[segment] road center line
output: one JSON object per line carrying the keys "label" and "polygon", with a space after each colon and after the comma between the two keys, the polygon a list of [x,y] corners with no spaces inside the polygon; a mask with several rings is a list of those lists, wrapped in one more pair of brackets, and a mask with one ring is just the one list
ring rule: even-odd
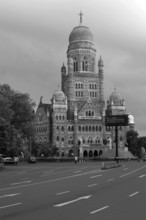
{"label": "road center line", "polygon": [[132,197],[139,193],[139,191],[138,191],[134,193],[130,195],[128,196],[131,197]]}
{"label": "road center line", "polygon": [[65,191],[63,192],[58,193],[55,195],[60,195],[65,194],[71,192],[69,191]]}
{"label": "road center line", "polygon": [[94,178],[102,176],[103,175],[98,175],[94,176],[89,177],[91,178]]}
{"label": "road center line", "polygon": [[136,172],[146,167],[146,166],[144,166],[142,167],[137,169],[131,172],[121,175],[120,178],[124,177],[131,174]]}
{"label": "road center line", "polygon": [[91,212],[90,213],[90,214],[94,214],[105,209],[109,207],[110,206],[105,206],[101,208],[93,211]]}
{"label": "road center line", "polygon": [[11,207],[23,204],[21,203],[17,203],[13,204],[5,206],[0,207],[0,209],[8,208]]}
{"label": "road center line", "polygon": [[29,180],[27,181],[20,182],[9,184],[12,185],[16,185],[25,183],[29,183],[33,181]]}

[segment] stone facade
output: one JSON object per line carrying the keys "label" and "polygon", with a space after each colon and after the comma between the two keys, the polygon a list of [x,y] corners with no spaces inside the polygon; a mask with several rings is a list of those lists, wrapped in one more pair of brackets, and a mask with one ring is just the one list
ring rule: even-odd
{"label": "stone facade", "polygon": [[[52,97],[50,104],[43,104],[41,98],[36,114],[36,119],[35,123],[36,129],[36,138],[37,142],[47,142],[48,146],[56,146],[58,149],[58,155],[68,157],[68,156],[77,155],[81,157],[99,157],[105,150],[114,148],[114,129],[112,128],[105,127],[104,122],[105,118],[105,114],[126,114],[125,101],[121,97],[118,91],[116,90],[112,93],[107,102],[107,108],[105,111],[104,90],[104,64],[102,59],[100,56],[98,63],[96,60],[96,51],[92,34],[88,27],[83,26],[81,21],[79,26],[75,27],[72,31],[69,37],[69,44],[67,52],[67,69],[63,63],[61,70],[61,89],[56,90]],[[123,148],[125,145],[127,127],[119,127],[119,147]]]}

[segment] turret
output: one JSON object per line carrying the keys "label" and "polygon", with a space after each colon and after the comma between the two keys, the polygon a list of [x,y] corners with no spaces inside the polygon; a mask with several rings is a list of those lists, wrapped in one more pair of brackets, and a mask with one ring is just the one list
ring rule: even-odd
{"label": "turret", "polygon": [[61,73],[63,77],[66,76],[66,67],[64,66],[64,62],[61,68]]}
{"label": "turret", "polygon": [[99,72],[98,70],[99,76],[99,77],[103,78],[103,70],[104,64],[102,59],[100,55],[100,58],[98,62],[98,66]]}
{"label": "turret", "polygon": [[100,58],[98,62],[98,66],[99,72],[98,70],[99,84],[99,96],[101,101],[104,101],[104,97],[103,90],[104,90],[103,87],[103,70],[104,64],[102,59],[100,55]]}

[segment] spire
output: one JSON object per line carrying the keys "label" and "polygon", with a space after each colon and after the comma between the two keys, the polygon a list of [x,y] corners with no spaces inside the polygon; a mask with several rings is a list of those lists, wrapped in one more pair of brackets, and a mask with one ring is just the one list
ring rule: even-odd
{"label": "spire", "polygon": [[82,20],[83,14],[80,10],[79,17],[80,15],[80,26],[82,24]]}

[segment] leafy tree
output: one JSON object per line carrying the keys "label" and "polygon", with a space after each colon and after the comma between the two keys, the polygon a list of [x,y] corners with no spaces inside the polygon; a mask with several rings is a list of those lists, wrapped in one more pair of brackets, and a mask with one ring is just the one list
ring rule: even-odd
{"label": "leafy tree", "polygon": [[140,154],[140,148],[138,144],[138,135],[137,131],[131,130],[129,130],[126,135],[127,137],[128,150],[130,151],[136,156],[140,157],[141,152]]}
{"label": "leafy tree", "polygon": [[29,94],[24,94],[17,91],[12,90],[10,86],[7,84],[3,84],[5,85],[0,85],[0,152],[4,153],[8,155],[13,156],[17,154],[21,151],[22,143],[24,143],[24,141],[29,141],[30,137],[34,137],[35,131],[33,122],[34,118],[34,108],[35,104],[30,98]]}

